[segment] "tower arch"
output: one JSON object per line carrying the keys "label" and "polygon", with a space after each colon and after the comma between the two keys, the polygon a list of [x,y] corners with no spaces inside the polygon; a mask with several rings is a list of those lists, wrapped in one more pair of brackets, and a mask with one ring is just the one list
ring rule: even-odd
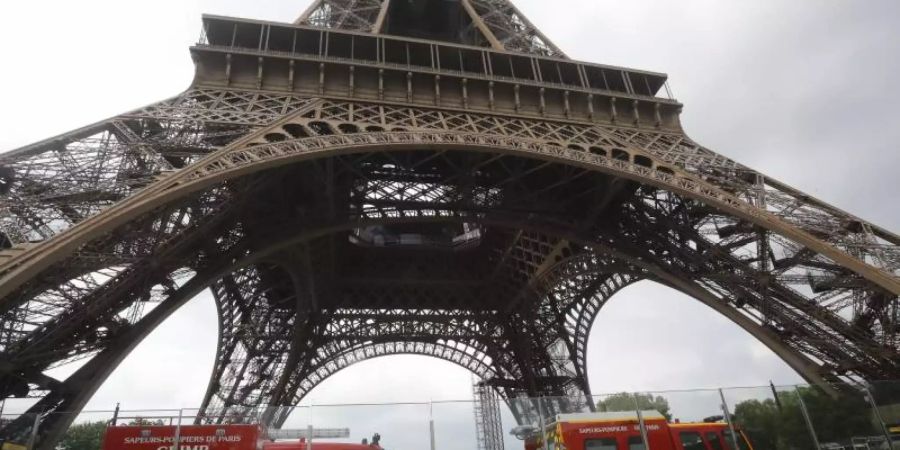
{"label": "tower arch", "polygon": [[[568,397],[549,406],[554,412],[590,409],[583,337],[606,298],[636,279],[652,279],[687,293],[754,334],[811,381],[833,387],[900,375],[897,296],[900,292],[900,237],[694,143],[679,125],[680,103],[661,94],[666,75],[569,60],[506,0],[466,0],[457,42],[411,40],[391,19],[390,1],[317,0],[296,25],[207,16],[201,42],[192,49],[198,72],[189,90],[179,96],[7,154],[0,158],[3,242],[0,249],[0,359],[15,362],[0,368],[0,394],[18,396],[23,386],[41,398],[36,409],[52,412],[80,409],[100,379],[192,292],[213,286],[223,330],[206,404],[207,408],[243,410],[290,403],[345,358],[378,345],[428,345],[461,360],[475,351],[506,399],[533,396]],[[113,332],[105,325],[157,286],[171,286],[160,306]],[[45,368],[88,349],[98,354],[67,381],[43,377]],[[70,281],[105,266],[127,267],[104,284],[80,290]],[[39,445],[50,449],[67,424],[61,419],[43,429]],[[43,306],[50,291],[77,292],[58,301],[52,315]],[[0,428],[0,437],[21,435],[20,422]]]}
{"label": "tower arch", "polygon": [[[652,272],[666,282],[676,285],[715,308],[720,312],[728,316],[758,336],[762,336],[768,339],[767,345],[780,350],[780,355],[787,359],[793,357],[796,362],[791,365],[817,382],[825,382],[825,378],[818,378],[819,373],[810,362],[802,357],[798,358],[798,349],[788,348],[778,343],[774,337],[766,333],[764,328],[758,323],[754,323],[751,319],[734,310],[735,305],[745,304],[753,301],[754,299],[736,296],[746,293],[739,287],[728,288],[735,290],[728,292],[722,297],[714,294],[723,295],[721,291],[713,294],[705,288],[689,283],[685,284],[685,280],[693,278],[681,269],[672,272],[670,267],[666,270],[655,264],[647,264],[646,261],[652,257],[649,253],[642,256],[634,254],[637,250],[626,246],[617,245],[611,246],[603,242],[615,236],[616,230],[601,230],[610,237],[602,237],[584,238],[584,232],[570,227],[548,224],[541,224],[537,222],[531,226],[536,226],[538,231],[534,232],[534,240],[527,244],[529,248],[555,246],[554,251],[548,256],[543,264],[546,267],[551,267],[555,264],[567,263],[575,265],[576,271],[568,279],[572,279],[583,273],[577,272],[578,268],[584,269],[592,269],[596,271],[604,267],[596,258],[597,253],[585,253],[589,250],[600,251],[600,255],[618,257],[623,260],[619,263],[625,265],[613,269],[612,275],[620,277],[623,272],[644,275],[648,272]],[[400,225],[411,222],[461,222],[491,224],[491,214],[483,214],[481,218],[465,219],[466,209],[455,208],[451,211],[449,207],[444,217],[438,216],[421,215],[414,217],[391,217],[394,213],[386,214],[382,211],[378,212],[368,212],[369,216],[377,222]],[[572,367],[568,363],[553,370],[568,374],[562,377],[571,380],[571,386],[581,391],[581,395],[589,394],[589,388],[586,384],[583,367],[584,362],[572,361]],[[542,292],[534,288],[541,285],[540,282],[545,282],[544,289],[565,290],[566,286],[564,282],[558,282],[567,279],[562,277],[555,283],[536,276],[535,281],[531,281],[512,301],[517,302],[526,301],[529,297],[541,299],[540,294],[535,296],[534,292]],[[281,170],[274,166],[270,167],[265,167],[268,172],[264,172],[259,176],[254,176],[252,171],[240,174],[240,178],[233,179],[249,185],[254,185],[252,179],[267,179],[271,171],[283,170],[289,172],[293,171],[295,167],[300,167],[315,164],[307,162],[299,161],[284,165]],[[257,260],[255,267],[261,267],[260,264],[271,264],[265,261],[276,261],[280,257],[277,252],[284,250],[298,252],[289,246],[285,247],[284,243],[276,240],[273,250],[260,252],[264,256]],[[825,327],[835,327],[832,332],[842,333],[849,337],[856,336],[850,327],[842,324],[838,317],[833,317],[816,326]],[[451,142],[448,146],[447,155],[479,155],[483,158],[496,158],[496,154],[483,150],[476,150],[473,154],[472,150],[451,150],[458,144]],[[303,283],[301,272],[291,272],[290,281],[287,285],[289,291],[294,288],[296,300],[302,296],[297,293],[303,292]],[[279,291],[279,285],[270,282],[253,284],[243,280],[239,280],[234,284],[251,289],[259,285],[265,285],[266,292]],[[219,223],[220,229],[223,233],[223,237],[216,239],[221,240],[225,237],[234,233],[230,224],[235,218],[227,219],[228,216],[223,213],[220,217],[221,223]],[[509,214],[502,211],[498,211],[499,222],[493,223],[506,223],[506,227],[519,227],[526,230],[531,227],[521,225],[521,219],[514,219],[504,218],[503,214]],[[293,373],[293,370],[286,370],[291,355],[280,351],[283,356],[274,366],[269,366],[268,370],[285,370],[285,373]],[[670,251],[678,248],[680,252],[701,251],[701,248],[692,248],[700,242],[695,239],[672,247]],[[654,219],[669,218],[667,209],[654,211],[650,210],[645,211],[647,219]],[[309,258],[311,253],[307,243],[306,255],[289,254],[283,257],[290,257],[299,262],[299,267],[304,267],[303,258]],[[715,260],[714,263],[719,264],[732,265],[732,271],[736,267],[740,267],[739,262],[732,259],[723,257]],[[196,236],[204,235],[197,229],[187,229],[181,230],[176,227],[167,226],[174,234],[183,233],[191,233]],[[212,184],[205,194],[213,198],[215,193],[222,191],[220,186],[234,182],[230,180],[218,185]],[[665,207],[678,207],[685,201],[673,193],[665,193],[673,203]],[[272,386],[273,392],[278,395],[284,395],[288,393],[287,386],[288,380],[279,385]],[[571,342],[574,346],[566,350],[571,354],[577,357],[583,353],[583,349],[579,349],[579,344],[577,339]],[[793,301],[790,291],[782,291],[776,286],[773,292],[783,297],[786,301]],[[244,248],[244,250],[234,250],[241,252],[247,252],[251,247],[240,247],[240,245],[260,245],[260,243],[241,243],[239,239],[233,243],[239,248]],[[654,186],[649,186],[648,198],[658,198],[659,192]],[[532,164],[545,165],[546,158],[541,159],[530,157],[526,160],[531,160]],[[403,147],[393,146],[387,155],[403,153]],[[234,203],[234,213],[243,214],[248,213],[235,205],[246,205],[239,201]],[[629,223],[622,231],[627,231],[628,227],[632,227],[631,232],[637,230],[641,223]],[[532,386],[533,392],[540,392],[540,382],[534,379]],[[267,395],[257,397],[258,401],[271,402],[274,397]],[[356,152],[340,155],[350,158],[357,158],[359,154],[367,154],[362,152]],[[334,230],[326,228],[316,233],[322,235],[333,234]],[[264,316],[262,321],[270,327],[273,323],[270,316]],[[549,341],[541,344],[545,350],[549,350],[555,340]],[[285,299],[278,299],[268,306],[278,310],[278,303]],[[572,248],[580,252],[577,256],[582,259],[572,259]],[[536,267],[535,274],[542,274],[547,268]],[[256,146],[249,148],[267,151],[265,146]],[[660,245],[659,241],[650,240],[646,242],[651,245]],[[151,223],[161,223],[156,217],[151,215]],[[630,209],[642,203],[632,203],[625,206]],[[624,278],[610,278],[620,284]],[[291,312],[296,324],[297,310]],[[233,396],[223,399],[226,403],[233,400]],[[515,282],[518,275],[514,275],[512,279],[506,282]],[[299,364],[302,358],[293,360],[293,364]],[[278,141],[277,143],[268,145],[278,145],[289,141]],[[361,187],[361,193],[365,194],[366,186]],[[215,391],[215,385],[211,385],[210,392]],[[602,289],[598,285],[590,287],[594,289]],[[98,292],[99,298],[103,298],[104,293]],[[556,244],[550,245],[550,241],[556,239]],[[289,343],[283,343],[285,351]],[[371,134],[360,137],[372,138]],[[219,292],[225,292],[226,290],[223,286]],[[176,214],[177,217],[184,217],[184,214]],[[369,156],[365,158],[371,160],[375,156]],[[522,158],[518,156],[508,156],[512,158]],[[200,228],[204,230],[213,229],[205,227]],[[589,255],[595,255],[594,259],[590,259]],[[582,316],[580,320],[584,320],[588,316]],[[603,177],[610,175],[601,172]],[[137,293],[141,289],[138,284],[138,290],[133,292]],[[172,211],[170,206],[165,210]],[[748,270],[745,266],[740,270]],[[553,333],[561,333],[558,329]],[[507,149],[514,148],[511,144]],[[459,138],[454,133],[453,138]],[[394,166],[394,171],[400,166]],[[550,375],[540,375],[539,378]],[[222,380],[214,379],[216,383]],[[382,200],[391,196],[386,195]],[[265,345],[272,345],[268,341]],[[272,364],[271,360],[265,364]],[[562,297],[553,297],[557,300]],[[565,339],[558,341],[564,343]],[[414,149],[411,154],[416,154]],[[173,194],[172,199],[177,198]],[[246,226],[250,223],[246,223],[242,226]],[[673,245],[669,241],[667,245]],[[566,391],[554,391],[560,393]],[[381,170],[379,165],[376,169]],[[568,242],[564,245],[562,241]],[[560,358],[549,358],[558,360]],[[345,229],[349,225],[344,225]],[[579,238],[584,240],[579,242]],[[228,316],[223,313],[223,317]],[[289,322],[285,322],[286,327]],[[287,376],[282,379],[287,380]],[[254,390],[250,389],[247,393]],[[364,145],[372,145],[368,143]]]}

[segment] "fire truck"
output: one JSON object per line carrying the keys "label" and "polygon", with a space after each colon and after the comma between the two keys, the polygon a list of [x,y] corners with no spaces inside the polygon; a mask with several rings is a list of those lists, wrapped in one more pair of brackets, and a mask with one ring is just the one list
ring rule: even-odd
{"label": "fire truck", "polygon": [[[364,440],[362,444],[318,441],[314,439],[308,442],[305,437],[299,438],[297,436],[307,436],[308,430],[267,430],[259,425],[245,424],[199,425],[133,425],[111,425],[107,428],[103,438],[102,450],[384,450],[380,445],[380,436],[376,433],[371,442]],[[314,429],[313,437],[322,436],[322,432],[316,434]],[[174,444],[177,436],[178,448]]]}
{"label": "fire truck", "polygon": [[559,414],[546,427],[543,433],[520,429],[512,432],[525,440],[525,450],[644,450],[648,448],[652,450],[754,450],[741,429],[732,428],[720,417],[711,418],[699,423],[670,423],[658,411],[642,411],[641,415],[643,419],[643,428],[637,412],[614,412]]}

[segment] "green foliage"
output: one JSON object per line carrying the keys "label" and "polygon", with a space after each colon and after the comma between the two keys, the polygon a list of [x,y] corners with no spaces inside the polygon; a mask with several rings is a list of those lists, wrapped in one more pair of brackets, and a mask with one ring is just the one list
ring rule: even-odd
{"label": "green foliage", "polygon": [[[756,449],[765,450],[800,448],[809,448],[809,436],[802,418],[796,408],[787,407],[780,412],[775,401],[770,398],[763,401],[755,400],[749,400],[736,405],[734,417],[736,425],[742,429]],[[781,397],[783,405],[787,397]]]}
{"label": "green foliage", "polygon": [[60,443],[58,447],[65,450],[99,450],[101,447],[103,435],[106,429],[106,422],[100,421],[96,422],[89,422],[72,425],[68,430]]}
{"label": "green foliage", "polygon": [[896,382],[872,382],[869,388],[879,405],[883,405],[900,404],[900,383]]}
{"label": "green foliage", "polygon": [[161,426],[165,425],[164,421],[161,419],[154,420],[142,418],[139,417],[134,419],[127,424],[130,426]]}
{"label": "green foliage", "polygon": [[[735,422],[747,435],[756,450],[784,450],[812,448],[810,433],[800,407],[797,394],[793,392],[780,392],[781,409],[773,399],[745,401],[736,405],[734,414]],[[878,430],[873,426],[870,408],[866,401],[860,396],[842,396],[835,398],[818,389],[806,388],[800,390],[820,443],[849,443],[852,437],[880,436]]]}
{"label": "green foliage", "polygon": [[[597,405],[598,411],[605,412],[614,412],[635,411],[636,407],[642,410],[655,410],[661,413],[668,421],[672,418],[668,401],[664,397],[658,396],[655,397],[650,394],[632,394],[624,392],[612,395],[604,399],[599,401]],[[637,400],[637,405],[634,401]]]}

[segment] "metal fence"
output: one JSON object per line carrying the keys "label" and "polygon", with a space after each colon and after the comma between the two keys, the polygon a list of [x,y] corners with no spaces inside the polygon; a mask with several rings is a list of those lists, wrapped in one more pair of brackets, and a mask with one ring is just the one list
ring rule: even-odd
{"label": "metal fence", "polygon": [[[145,410],[112,409],[101,411],[84,411],[71,416],[71,425],[55,448],[62,450],[94,450],[99,448],[102,434],[108,425],[134,424],[187,425],[197,423],[260,423],[274,417],[282,417],[281,431],[271,434],[271,438],[297,438],[316,431],[312,438],[333,442],[360,442],[379,433],[383,447],[389,450],[524,450],[522,430],[538,430],[553,422],[556,413],[577,411],[634,412],[640,418],[643,411],[654,410],[663,414],[671,423],[720,422],[727,426],[727,432],[745,435],[756,450],[900,450],[900,382],[879,382],[844,391],[832,391],[804,385],[719,388],[687,390],[616,393],[583,398],[521,398],[499,402],[499,409],[473,400],[364,404],[302,404],[294,407],[262,408],[239,414],[201,416],[199,409]],[[3,405],[0,422],[30,423],[27,432],[14,436],[14,448],[32,448],[44,422],[52,416],[23,414],[30,405],[27,400],[8,400]],[[486,433],[485,429],[500,429],[502,433]]]}

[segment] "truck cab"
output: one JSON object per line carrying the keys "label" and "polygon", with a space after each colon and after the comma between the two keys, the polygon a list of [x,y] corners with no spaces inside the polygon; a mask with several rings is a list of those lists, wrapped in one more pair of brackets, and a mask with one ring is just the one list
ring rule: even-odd
{"label": "truck cab", "polygon": [[656,411],[643,411],[641,414],[646,434],[646,444],[637,412],[612,412],[559,414],[548,424],[543,433],[534,433],[525,439],[525,450],[649,450],[680,450],[753,450],[743,433],[736,429],[737,441],[736,446],[728,423],[718,421],[697,423],[669,423],[663,415]]}

